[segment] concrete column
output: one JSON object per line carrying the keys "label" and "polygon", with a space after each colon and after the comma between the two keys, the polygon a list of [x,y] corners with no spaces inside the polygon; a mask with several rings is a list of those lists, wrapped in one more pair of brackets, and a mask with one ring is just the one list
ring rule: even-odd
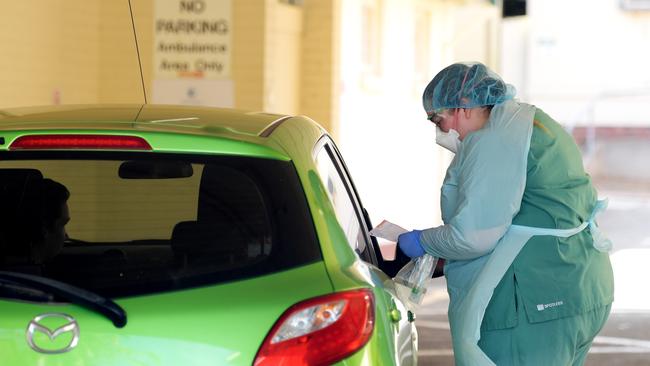
{"label": "concrete column", "polygon": [[338,111],[339,79],[340,21],[339,17],[340,0],[305,0],[304,7],[302,50],[302,58],[300,112],[316,120],[332,134],[336,137],[338,132]]}

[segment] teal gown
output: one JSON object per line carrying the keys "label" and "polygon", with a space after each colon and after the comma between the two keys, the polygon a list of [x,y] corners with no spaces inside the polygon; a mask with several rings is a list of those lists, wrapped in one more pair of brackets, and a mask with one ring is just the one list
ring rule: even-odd
{"label": "teal gown", "polygon": [[[486,337],[513,337],[504,330],[516,328],[521,321],[528,325],[567,318],[568,334],[584,332],[570,318],[598,309],[609,311],[608,305],[613,301],[613,275],[607,252],[612,246],[594,222],[596,214],[607,206],[605,202],[599,202],[589,177],[584,171],[579,150],[571,137],[559,125],[543,112],[533,106],[508,100],[494,107],[487,123],[482,129],[466,136],[448,170],[442,189],[441,207],[444,225],[423,231],[420,238],[427,253],[447,260],[445,271],[450,298],[449,317],[457,365],[494,365],[487,353],[495,358],[518,358],[520,364],[552,363],[571,364],[571,360],[557,359],[541,360],[535,344],[526,345],[526,337],[518,333],[517,355],[506,355],[491,349],[491,345],[503,348],[498,341],[485,342]],[[574,358],[571,351],[564,352],[545,350],[545,354]],[[583,328],[595,329],[586,337],[591,340],[600,327],[587,324]],[[538,335],[542,326],[529,331]],[[549,332],[558,332],[557,328],[547,328]],[[499,359],[499,364],[510,364]]]}

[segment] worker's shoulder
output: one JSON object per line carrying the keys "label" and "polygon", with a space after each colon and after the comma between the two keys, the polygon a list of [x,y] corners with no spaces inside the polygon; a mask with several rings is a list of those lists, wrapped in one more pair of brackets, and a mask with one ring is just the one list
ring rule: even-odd
{"label": "worker's shoulder", "polygon": [[535,106],[535,110],[534,117],[535,120],[539,120],[541,122],[546,122],[550,121],[555,122],[555,120],[547,114],[544,110],[537,106]]}
{"label": "worker's shoulder", "polygon": [[536,109],[533,120],[533,139],[554,140],[558,137],[558,134],[562,134],[564,131],[563,127],[554,119],[541,109],[537,106]]}
{"label": "worker's shoulder", "polygon": [[533,154],[538,155],[543,154],[549,156],[556,154],[566,153],[568,151],[579,154],[577,145],[573,137],[569,131],[557,121],[551,117],[541,109],[537,108],[534,116],[533,125],[534,127],[532,132],[530,149]]}
{"label": "worker's shoulder", "polygon": [[542,109],[538,107],[534,107],[536,108],[533,119],[535,127],[542,128],[544,127],[549,130],[564,129],[561,124],[548,114]]}

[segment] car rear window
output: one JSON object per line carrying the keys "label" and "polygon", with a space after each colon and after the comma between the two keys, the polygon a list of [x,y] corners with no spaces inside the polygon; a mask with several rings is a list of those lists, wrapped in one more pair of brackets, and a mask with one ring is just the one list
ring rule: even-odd
{"label": "car rear window", "polygon": [[[0,154],[0,188],[2,207],[0,226],[0,270],[35,274],[72,284],[109,297],[129,296],[213,284],[259,276],[321,260],[321,255],[305,196],[292,163],[269,159],[226,156],[206,156],[144,153],[70,152],[13,152]],[[60,183],[68,191],[67,212],[61,214],[62,205],[55,186]]]}

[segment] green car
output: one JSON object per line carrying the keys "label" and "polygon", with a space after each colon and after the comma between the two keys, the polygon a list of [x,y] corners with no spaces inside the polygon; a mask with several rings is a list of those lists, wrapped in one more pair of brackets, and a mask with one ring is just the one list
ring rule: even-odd
{"label": "green car", "polygon": [[417,363],[417,335],[413,316],[397,297],[392,278],[404,261],[383,261],[376,240],[368,235],[371,225],[340,154],[331,138],[319,125],[307,118],[208,108],[143,105],[33,107],[0,111],[0,189],[2,204],[0,227],[0,365],[410,365]]}

